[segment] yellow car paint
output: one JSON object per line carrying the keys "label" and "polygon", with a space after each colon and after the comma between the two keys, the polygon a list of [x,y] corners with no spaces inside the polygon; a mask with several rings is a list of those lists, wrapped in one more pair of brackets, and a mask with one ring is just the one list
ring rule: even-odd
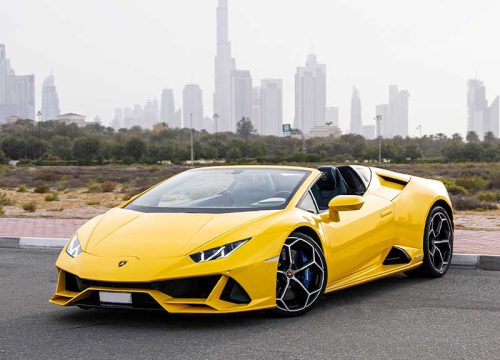
{"label": "yellow car paint", "polygon": [[[316,214],[297,208],[299,202],[322,173],[316,169],[280,166],[248,166],[254,168],[302,169],[310,172],[284,209],[213,214],[187,213],[145,213],[124,209],[130,201],[87,222],[77,232],[83,252],[74,259],[63,249],[56,263],[58,278],[56,290],[50,301],[55,304],[67,306],[89,297],[100,290],[149,294],[165,311],[185,313],[225,313],[274,308],[276,304],[276,282],[278,258],[286,238],[297,229],[308,232],[316,238],[324,253],[328,274],[325,292],[330,292],[415,268],[422,263],[424,229],[426,217],[434,203],[439,202],[451,210],[451,202],[444,186],[441,182],[391,172],[371,167],[371,181],[366,192],[360,199],[358,209],[341,208],[349,202],[348,198],[337,200],[338,218],[331,217],[328,211]],[[154,289],[133,287],[129,284],[146,283],[214,275],[221,276],[206,298],[176,298]],[[228,257],[200,263],[194,262],[189,255],[247,238],[252,238]],[[244,304],[238,304],[221,300],[222,291],[230,279],[235,280],[249,295],[251,302]],[[404,249],[411,257],[411,263],[400,265],[383,265],[384,258],[395,244]],[[81,291],[69,291],[66,282],[66,273],[97,283]],[[106,287],[107,281],[124,286]],[[124,260],[127,266],[117,265]]]}

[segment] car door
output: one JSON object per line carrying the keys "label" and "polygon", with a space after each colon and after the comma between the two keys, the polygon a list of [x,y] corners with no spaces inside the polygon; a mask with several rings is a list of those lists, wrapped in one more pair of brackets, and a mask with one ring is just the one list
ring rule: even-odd
{"label": "car door", "polygon": [[380,263],[383,251],[390,245],[392,221],[394,214],[392,202],[372,194],[367,193],[363,195],[364,204],[359,210],[343,211],[339,213],[340,221],[333,221],[324,214],[320,214],[319,221],[327,242],[330,262],[329,277],[330,282],[334,282],[359,271]]}

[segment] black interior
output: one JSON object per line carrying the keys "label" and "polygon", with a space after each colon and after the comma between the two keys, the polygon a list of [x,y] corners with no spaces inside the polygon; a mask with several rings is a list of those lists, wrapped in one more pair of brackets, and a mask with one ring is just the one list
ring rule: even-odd
{"label": "black interior", "polygon": [[327,210],[330,200],[339,195],[362,195],[366,192],[366,187],[357,173],[351,167],[347,166],[334,167],[332,166],[323,166],[318,168],[324,175],[312,186],[311,190],[320,211]]}

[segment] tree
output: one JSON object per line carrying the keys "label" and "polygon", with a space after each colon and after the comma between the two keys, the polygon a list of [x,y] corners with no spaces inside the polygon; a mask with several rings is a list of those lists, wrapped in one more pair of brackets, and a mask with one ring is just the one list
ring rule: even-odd
{"label": "tree", "polygon": [[11,136],[4,140],[1,145],[2,150],[7,157],[13,160],[18,160],[26,156],[26,144],[23,139],[19,137]]}
{"label": "tree", "polygon": [[66,136],[57,135],[53,136],[50,142],[50,146],[51,154],[58,157],[60,159],[66,160],[70,160],[72,156],[72,143],[70,138]]}
{"label": "tree", "polygon": [[96,138],[86,137],[88,136],[83,136],[75,139],[73,146],[73,155],[75,159],[82,161],[92,161],[96,159],[100,149],[100,142]]}
{"label": "tree", "polygon": [[0,165],[3,165],[8,163],[9,161],[4,152],[0,149]]}
{"label": "tree", "polygon": [[126,156],[130,157],[136,161],[140,160],[142,156],[146,154],[146,144],[143,140],[136,138],[131,138],[126,142],[125,147],[125,156]]}
{"label": "tree", "polygon": [[244,138],[245,140],[245,150],[244,157],[246,158],[248,155],[248,140],[251,135],[256,132],[249,118],[247,118],[243,117],[237,124],[237,134]]}
{"label": "tree", "polygon": [[479,142],[480,140],[478,134],[474,131],[469,131],[466,136],[466,140],[468,143],[473,142]]}

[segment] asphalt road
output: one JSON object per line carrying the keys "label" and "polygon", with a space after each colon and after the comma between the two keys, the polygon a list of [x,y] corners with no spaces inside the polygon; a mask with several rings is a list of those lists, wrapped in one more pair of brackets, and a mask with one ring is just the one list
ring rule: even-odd
{"label": "asphalt road", "polygon": [[301,317],[286,319],[276,318],[268,313],[256,313],[226,316],[183,316],[151,312],[90,310],[86,311],[75,308],[60,308],[47,302],[54,288],[56,278],[53,264],[57,254],[49,251],[0,249],[0,359],[269,359],[424,359],[428,358],[451,359],[498,359],[500,352],[500,272],[492,272],[452,269],[444,278],[433,280],[409,279],[401,275],[327,295],[313,311]]}

